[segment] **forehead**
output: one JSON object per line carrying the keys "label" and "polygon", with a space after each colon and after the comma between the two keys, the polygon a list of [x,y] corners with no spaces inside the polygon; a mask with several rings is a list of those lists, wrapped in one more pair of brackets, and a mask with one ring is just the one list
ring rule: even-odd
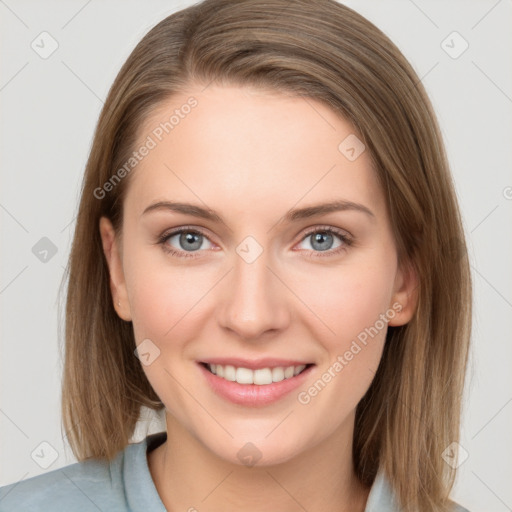
{"label": "forehead", "polygon": [[263,214],[258,205],[267,209],[273,205],[291,208],[299,201],[301,206],[321,200],[345,199],[372,205],[374,210],[384,207],[383,199],[369,155],[351,124],[324,104],[310,98],[290,96],[279,92],[243,87],[213,86],[192,88],[183,93],[176,94],[159,105],[146,120],[140,131],[138,147],[149,141],[151,148],[135,168],[126,198],[127,206],[141,213],[151,200],[173,200],[200,201],[217,210],[230,206],[234,213]]}

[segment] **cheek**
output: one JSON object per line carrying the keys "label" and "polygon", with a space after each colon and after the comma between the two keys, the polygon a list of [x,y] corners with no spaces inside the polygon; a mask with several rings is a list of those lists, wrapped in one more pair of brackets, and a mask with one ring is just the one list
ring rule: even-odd
{"label": "cheek", "polygon": [[132,317],[132,321],[137,342],[144,338],[154,339],[156,341],[162,339],[165,333],[172,327],[175,322],[174,318],[168,315],[169,305],[169,299],[176,295],[155,275],[149,272],[139,273],[135,272],[132,276],[132,280],[129,284],[130,300],[130,305]]}
{"label": "cheek", "polygon": [[[165,264],[165,260],[154,254],[149,255],[142,252],[138,254],[134,251],[131,260],[126,262],[129,269],[127,283],[129,292],[134,334],[137,345],[144,342],[150,355],[149,365],[143,363],[142,367],[152,387],[171,412],[185,424],[195,412],[194,405],[183,391],[179,383],[188,379],[187,370],[183,363],[189,341],[199,337],[202,324],[194,319],[200,310],[200,300],[211,286],[210,280],[198,278],[197,274],[180,267],[172,268]],[[143,341],[150,339],[151,343]]]}
{"label": "cheek", "polygon": [[208,275],[197,268],[187,268],[182,265],[170,265],[162,249],[153,247],[149,250],[141,250],[133,247],[129,257],[126,261],[126,281],[129,297],[132,320],[137,341],[144,338],[153,338],[159,342],[169,339],[177,340],[188,337],[184,329],[189,330],[195,323],[190,321],[196,312],[196,304],[205,296],[212,285],[211,271]]}
{"label": "cheek", "polygon": [[351,264],[342,265],[337,270],[325,269],[301,281],[301,292],[303,296],[309,290],[308,307],[318,315],[314,321],[315,337],[323,346],[325,356],[318,370],[317,376],[312,388],[301,390],[303,394],[299,396],[299,402],[305,404],[310,403],[317,411],[327,407],[338,417],[343,417],[354,409],[370,385],[379,365],[386,337],[388,321],[395,315],[390,304],[392,296],[395,274],[393,258],[387,252],[378,253],[367,259],[361,259]]}
{"label": "cheek", "polygon": [[[363,261],[356,265],[341,265],[338,269],[328,268],[306,274],[296,281],[296,289],[300,298],[304,297],[304,302],[313,314],[322,331],[326,333],[322,338],[330,349],[342,349],[368,327],[373,326],[390,307],[390,301],[392,297],[394,279],[395,275],[391,264],[368,262]],[[384,257],[380,262],[385,262]]]}

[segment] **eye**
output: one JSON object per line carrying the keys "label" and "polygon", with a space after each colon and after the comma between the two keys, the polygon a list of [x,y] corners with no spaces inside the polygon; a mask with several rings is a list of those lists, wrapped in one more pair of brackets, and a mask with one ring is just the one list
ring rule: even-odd
{"label": "eye", "polygon": [[[311,248],[307,247],[304,249],[313,251],[312,256],[332,256],[333,254],[337,254],[347,249],[352,243],[352,239],[345,233],[338,229],[328,226],[330,227],[318,227],[308,232],[303,238],[302,243],[306,242]],[[337,238],[339,242],[335,242]]]}
{"label": "eye", "polygon": [[[213,249],[213,245],[205,233],[196,228],[182,227],[173,231],[165,233],[159,237],[158,243],[162,245],[164,251],[174,256],[181,257],[198,257],[201,250]],[[308,242],[311,248],[307,247],[302,249],[310,252],[312,257],[333,256],[347,249],[353,242],[352,238],[346,233],[336,228],[327,226],[323,227],[316,227],[304,235],[301,243]]]}
{"label": "eye", "polygon": [[[199,230],[188,228],[181,228],[170,233],[165,233],[159,238],[159,242],[165,251],[179,257],[195,257],[194,252],[198,252],[202,249],[211,249],[212,245],[206,235]],[[209,242],[210,246],[204,246],[205,242]]]}

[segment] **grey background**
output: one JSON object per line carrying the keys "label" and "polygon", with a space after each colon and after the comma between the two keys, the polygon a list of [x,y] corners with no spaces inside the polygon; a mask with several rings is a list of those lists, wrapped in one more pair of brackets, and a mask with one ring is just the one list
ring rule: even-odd
{"label": "grey background", "polygon": [[[0,0],[1,63],[0,68],[1,189],[0,194],[1,251],[0,295],[1,321],[0,400],[0,486],[75,462],[63,438],[60,425],[60,396],[62,319],[58,315],[57,294],[70,247],[81,179],[102,102],[123,61],[148,29],[169,14],[193,3],[189,1],[28,1]],[[512,322],[512,59],[511,0],[472,1],[378,0],[346,3],[375,23],[397,44],[416,69],[433,101],[443,132],[463,214],[469,244],[475,295],[473,342],[460,444],[469,455],[461,466],[453,497],[472,512],[504,512],[512,509],[512,440],[510,434],[512,419],[512,346],[511,342]],[[59,45],[55,52],[44,60],[30,45],[45,30]],[[165,426],[150,416],[139,425],[136,440]],[[445,51],[450,44],[452,54],[462,48],[462,42],[451,33],[456,30],[470,46],[456,59]],[[57,253],[38,252],[48,248],[48,237]]]}

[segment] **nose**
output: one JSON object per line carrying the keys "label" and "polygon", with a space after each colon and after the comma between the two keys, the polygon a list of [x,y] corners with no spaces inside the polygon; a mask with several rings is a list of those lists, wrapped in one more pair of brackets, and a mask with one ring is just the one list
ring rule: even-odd
{"label": "nose", "polygon": [[255,261],[249,262],[238,254],[234,254],[234,267],[223,284],[222,296],[218,314],[218,321],[222,327],[236,333],[239,337],[249,340],[256,340],[262,337],[267,333],[276,333],[286,328],[290,320],[289,301],[289,293],[270,265],[268,254],[264,251]]}

